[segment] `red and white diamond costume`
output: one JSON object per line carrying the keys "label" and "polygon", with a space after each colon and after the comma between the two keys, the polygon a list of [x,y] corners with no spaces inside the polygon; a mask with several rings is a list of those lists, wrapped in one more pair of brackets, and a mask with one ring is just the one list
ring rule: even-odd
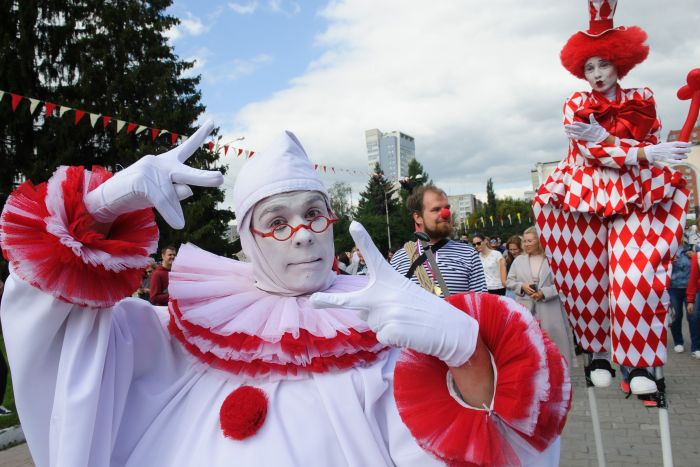
{"label": "red and white diamond costume", "polygon": [[[611,351],[614,362],[631,367],[659,366],[665,362],[667,337],[664,325],[669,303],[666,289],[669,283],[671,260],[680,243],[685,221],[688,195],[682,175],[669,167],[644,161],[630,165],[625,162],[635,159],[637,149],[660,143],[661,124],[657,116],[653,94],[649,88],[623,89],[616,85],[614,99],[608,100],[601,91],[576,92],[567,99],[564,108],[564,125],[580,122],[588,123],[591,115],[615,138],[614,144],[570,139],[567,155],[538,191],[533,206],[538,229],[573,329],[583,349],[588,352]],[[591,1],[591,28],[596,22],[604,30],[578,34],[584,42],[588,36],[617,39],[617,35],[640,29],[636,28],[611,29],[615,2]],[[573,70],[565,63],[571,72],[582,78],[583,68]],[[600,52],[601,56],[615,64],[615,59]],[[634,63],[619,71],[621,78]],[[640,61],[646,57],[646,48]]]}
{"label": "red and white diamond costume", "polygon": [[[312,309],[308,296],[283,296],[257,288],[252,264],[221,258],[190,245],[182,246],[171,273],[169,311],[128,296],[136,289],[158,241],[152,210],[146,208],[117,217],[107,238],[99,232],[83,201],[86,194],[111,177],[105,170],[61,167],[45,185],[22,184],[8,199],[0,223],[0,244],[12,267],[2,301],[2,321],[13,378],[17,407],[36,466],[303,466],[558,465],[559,440],[570,404],[571,388],[564,360],[527,311],[511,301],[488,295],[456,295],[449,303],[479,320],[479,333],[491,351],[497,373],[494,399],[489,410],[466,408],[446,381],[447,366],[435,357],[384,347],[354,309]],[[366,276],[336,276],[325,291],[346,292],[366,287]],[[305,187],[303,180],[294,180],[296,189]]]}

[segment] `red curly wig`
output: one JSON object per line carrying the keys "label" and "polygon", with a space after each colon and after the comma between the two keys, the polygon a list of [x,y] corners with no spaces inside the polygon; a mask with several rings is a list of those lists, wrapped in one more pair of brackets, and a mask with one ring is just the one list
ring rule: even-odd
{"label": "red curly wig", "polygon": [[585,63],[589,58],[597,56],[613,63],[617,67],[618,78],[622,78],[633,68],[647,58],[649,51],[649,47],[645,42],[647,38],[647,32],[636,26],[626,28],[612,29],[599,36],[592,36],[580,31],[571,36],[561,51],[560,58],[562,65],[571,73],[578,78],[585,79],[584,68]]}

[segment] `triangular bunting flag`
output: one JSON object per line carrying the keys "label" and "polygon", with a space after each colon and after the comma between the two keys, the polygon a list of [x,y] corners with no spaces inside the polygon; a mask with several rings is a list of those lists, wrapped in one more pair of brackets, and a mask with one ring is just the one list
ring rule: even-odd
{"label": "triangular bunting flag", "polygon": [[81,119],[82,119],[85,114],[85,111],[80,110],[76,109],[75,114],[75,125],[77,125]]}
{"label": "triangular bunting flag", "polygon": [[228,145],[224,145],[224,154],[226,157],[229,147]]}
{"label": "triangular bunting flag", "polygon": [[12,111],[14,112],[21,101],[23,97],[23,96],[16,94],[11,93],[11,103]]}
{"label": "triangular bunting flag", "polygon": [[4,96],[5,92],[6,91],[0,91],[0,100],[1,102]]}
{"label": "triangular bunting flag", "polygon": [[174,145],[176,144],[179,137],[179,135],[178,134],[173,132],[172,134],[171,132],[171,141],[172,145]]}
{"label": "triangular bunting flag", "polygon": [[331,167],[332,172],[335,173],[335,168],[333,167]]}
{"label": "triangular bunting flag", "polygon": [[103,116],[103,128],[106,128],[112,119],[112,117],[110,116]]}
{"label": "triangular bunting flag", "polygon": [[209,142],[207,145],[208,150],[211,152],[213,152],[214,144],[213,142]]}
{"label": "triangular bunting flag", "polygon": [[323,166],[324,174],[326,171],[326,165]]}
{"label": "triangular bunting flag", "polygon": [[317,170],[318,168],[318,164],[314,164],[314,169]]}
{"label": "triangular bunting flag", "polygon": [[138,129],[137,129],[135,134],[139,134],[146,130],[149,127],[147,127],[143,125],[139,125]]}
{"label": "triangular bunting flag", "polygon": [[100,116],[99,114],[89,113],[89,117],[91,124],[92,127],[94,128]]}
{"label": "triangular bunting flag", "polygon": [[159,136],[160,132],[160,130],[156,128],[152,128],[151,131],[151,135],[152,141],[156,141],[154,140]]}
{"label": "triangular bunting flag", "polygon": [[241,154],[243,150],[239,148],[237,151],[237,156],[238,158]]}
{"label": "triangular bunting flag", "polygon": [[72,108],[65,106],[59,106],[59,117],[63,117],[63,116],[67,111],[72,110]]}
{"label": "triangular bunting flag", "polygon": [[249,152],[248,158],[252,158],[255,152],[256,151],[250,151],[250,154]]}
{"label": "triangular bunting flag", "polygon": [[116,127],[116,132],[119,133],[126,124],[126,122],[122,120],[118,120],[117,118],[116,122],[117,128]]}
{"label": "triangular bunting flag", "polygon": [[41,102],[41,101],[37,99],[29,98],[30,102],[30,114],[33,114],[37,107]]}
{"label": "triangular bunting flag", "polygon": [[53,113],[57,106],[58,105],[47,101],[46,103],[45,101],[45,117],[47,118],[53,116]]}
{"label": "triangular bunting flag", "polygon": [[135,130],[138,126],[137,124],[129,122],[127,125],[127,129],[126,133],[129,134]]}

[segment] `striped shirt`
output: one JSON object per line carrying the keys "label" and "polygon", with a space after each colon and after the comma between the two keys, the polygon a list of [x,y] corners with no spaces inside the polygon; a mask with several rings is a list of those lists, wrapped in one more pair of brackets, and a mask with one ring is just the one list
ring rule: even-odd
{"label": "striped shirt", "polygon": [[[464,243],[448,240],[448,243],[441,248],[435,253],[436,261],[451,294],[460,293],[469,291],[482,292],[487,291],[483,268],[478,254],[471,245]],[[391,260],[391,265],[401,274],[405,276],[410,267],[411,262],[407,255],[406,251],[402,248],[395,253]],[[437,284],[426,262],[424,266],[433,282]],[[419,284],[414,274],[411,279],[415,284]]]}

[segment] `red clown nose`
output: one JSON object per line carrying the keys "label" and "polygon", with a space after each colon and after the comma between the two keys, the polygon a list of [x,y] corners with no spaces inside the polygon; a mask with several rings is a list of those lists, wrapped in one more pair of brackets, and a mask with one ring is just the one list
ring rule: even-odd
{"label": "red clown nose", "polygon": [[451,212],[449,208],[442,208],[439,213],[441,218],[447,220],[451,218]]}

